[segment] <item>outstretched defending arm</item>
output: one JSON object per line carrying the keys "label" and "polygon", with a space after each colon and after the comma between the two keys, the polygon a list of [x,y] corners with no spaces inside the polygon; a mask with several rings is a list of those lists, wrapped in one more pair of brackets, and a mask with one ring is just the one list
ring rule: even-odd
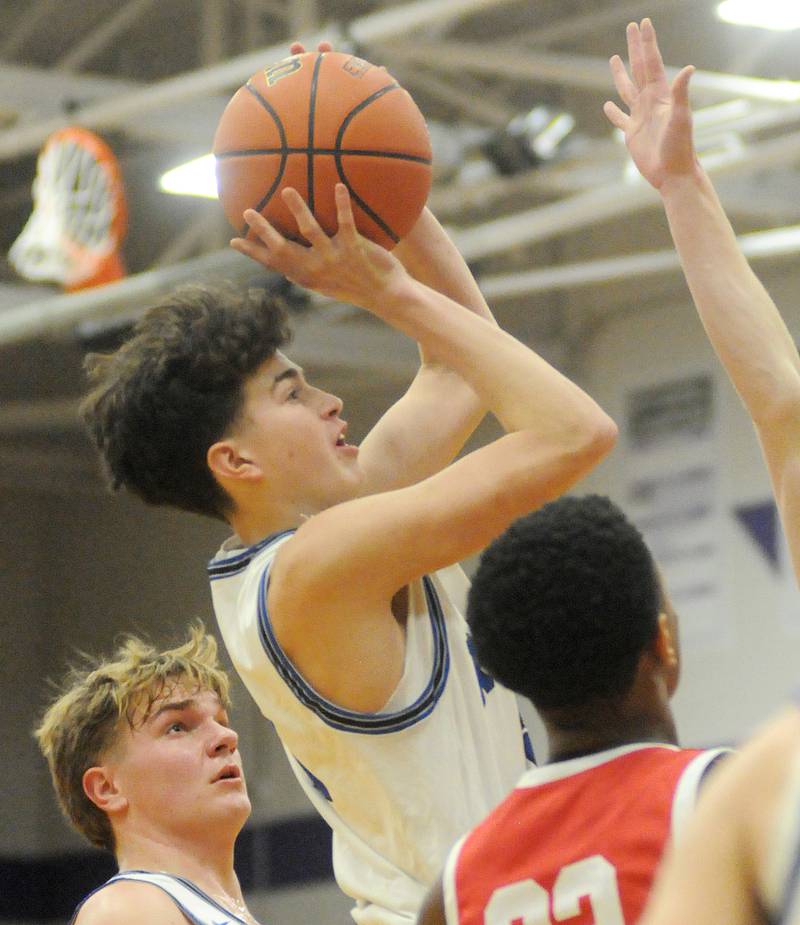
{"label": "outstretched defending arm", "polygon": [[616,88],[629,113],[608,101],[603,109],[610,121],[624,132],[629,151],[639,171],[661,194],[673,238],[691,292],[706,332],[755,424],[768,466],[796,572],[800,576],[800,358],[794,343],[772,299],[749,267],[712,185],[694,153],[688,91],[693,68],[685,67],[669,85],[651,21],[645,18],[640,25],[630,24],[627,31],[630,76],[618,55],[610,60]]}

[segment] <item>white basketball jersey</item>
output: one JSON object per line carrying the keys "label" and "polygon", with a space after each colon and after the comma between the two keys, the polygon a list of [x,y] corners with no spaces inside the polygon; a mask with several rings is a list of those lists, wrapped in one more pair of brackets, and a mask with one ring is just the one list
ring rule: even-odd
{"label": "white basketball jersey", "polygon": [[340,707],[317,694],[292,665],[275,638],[266,604],[270,563],[281,544],[293,534],[289,530],[244,550],[229,539],[209,566],[214,605],[221,633],[235,667],[265,716],[273,722],[300,784],[333,831],[334,874],[341,889],[357,901],[352,915],[360,925],[412,922],[427,889],[439,872],[450,846],[507,794],[532,759],[514,695],[479,670],[472,655],[466,623],[454,601],[463,602],[469,583],[458,565],[414,582],[410,587],[404,674],[388,703],[379,713],[360,713]]}
{"label": "white basketball jersey", "polygon": [[150,883],[169,895],[192,925],[248,925],[245,921],[223,907],[189,880],[161,872],[130,870],[123,870],[107,881],[83,900],[74,913],[71,923],[75,920],[82,906],[90,896],[112,883],[123,880],[130,880]]}

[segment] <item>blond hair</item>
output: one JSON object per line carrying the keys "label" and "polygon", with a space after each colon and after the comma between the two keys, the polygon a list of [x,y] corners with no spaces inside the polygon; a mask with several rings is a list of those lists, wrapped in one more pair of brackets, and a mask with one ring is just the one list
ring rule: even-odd
{"label": "blond hair", "polygon": [[34,734],[48,765],[61,809],[72,824],[95,846],[114,852],[114,838],[108,816],[89,799],[83,790],[83,776],[86,770],[102,762],[103,758],[116,743],[124,722],[132,729],[146,720],[155,701],[176,684],[188,684],[194,689],[207,689],[217,694],[225,707],[229,706],[229,679],[218,664],[216,639],[199,622],[191,627],[187,642],[163,652],[135,636],[127,636],[109,660],[86,658],[86,664],[69,670],[58,697],[47,708]]}

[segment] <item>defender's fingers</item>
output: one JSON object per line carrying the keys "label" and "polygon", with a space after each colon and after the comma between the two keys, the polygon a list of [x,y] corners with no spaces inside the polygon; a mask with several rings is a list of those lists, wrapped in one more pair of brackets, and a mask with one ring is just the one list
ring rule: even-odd
{"label": "defender's fingers", "polygon": [[298,229],[305,239],[312,244],[318,244],[328,240],[328,237],[322,229],[305,201],[293,187],[287,187],[282,191],[281,195],[285,203],[291,212],[297,224]]}
{"label": "defender's fingers", "polygon": [[630,119],[629,116],[622,112],[616,104],[611,101],[606,101],[603,106],[603,111],[606,117],[613,126],[624,132]]}
{"label": "defender's fingers", "polygon": [[318,43],[318,51],[322,53],[332,52],[333,46],[331,42],[326,40],[324,40]]}
{"label": "defender's fingers", "polygon": [[642,46],[641,35],[638,24],[633,22],[628,24],[626,31],[628,50],[628,56],[630,69],[635,86],[641,89],[646,82],[646,71]]}
{"label": "defender's fingers", "polygon": [[659,49],[655,30],[650,19],[645,17],[641,22],[640,33],[646,79],[651,81],[663,78],[665,72],[663,60]]}
{"label": "defender's fingers", "polygon": [[342,183],[337,183],[334,190],[337,215],[338,231],[337,233],[343,235],[346,239],[351,240],[357,235],[357,231],[353,214],[351,200],[346,186]]}
{"label": "defender's fingers", "polygon": [[630,108],[638,93],[637,89],[630,78],[623,62],[619,55],[615,55],[610,59],[609,64],[614,84],[621,100]]}
{"label": "defender's fingers", "polygon": [[691,78],[695,71],[695,67],[690,64],[681,70],[674,80],[672,86],[672,96],[675,103],[681,105],[689,106],[689,86]]}

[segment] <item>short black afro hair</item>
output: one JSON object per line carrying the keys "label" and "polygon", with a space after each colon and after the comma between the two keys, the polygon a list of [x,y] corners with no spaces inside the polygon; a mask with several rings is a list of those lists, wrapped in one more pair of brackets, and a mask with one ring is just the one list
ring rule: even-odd
{"label": "short black afro hair", "polygon": [[539,710],[570,708],[626,693],[632,683],[640,654],[655,637],[663,597],[656,566],[640,532],[607,497],[564,497],[516,521],[484,551],[468,597],[467,618],[481,665],[507,687],[528,698]]}

